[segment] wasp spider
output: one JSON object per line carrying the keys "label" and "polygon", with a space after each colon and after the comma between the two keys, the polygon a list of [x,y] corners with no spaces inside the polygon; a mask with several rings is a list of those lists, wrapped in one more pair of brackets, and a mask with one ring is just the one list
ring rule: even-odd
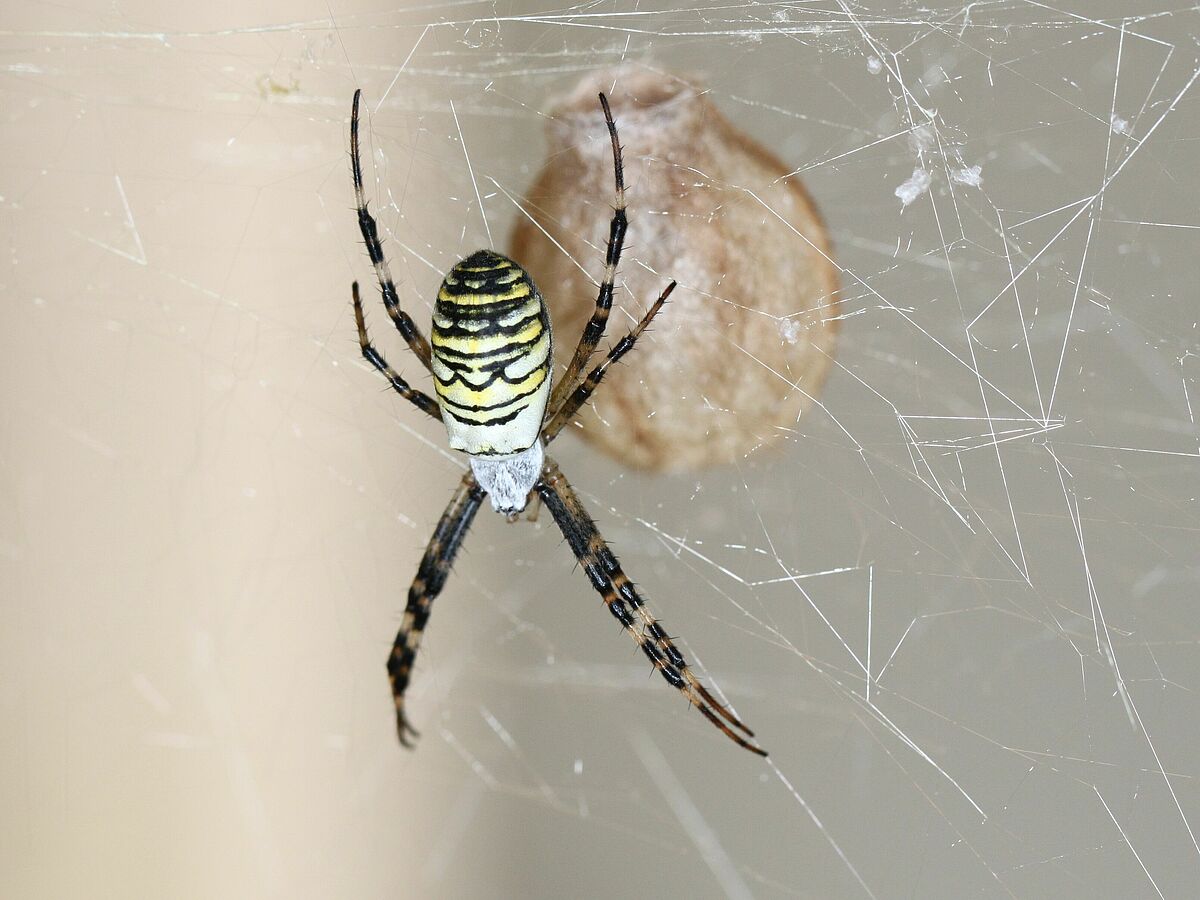
{"label": "wasp spider", "polygon": [[602,362],[585,374],[585,368],[605,331],[627,223],[620,142],[606,96],[599,95],[611,141],[614,160],[616,200],[608,238],[605,269],[594,310],[562,379],[551,390],[553,337],[547,309],[529,274],[516,262],[489,250],[479,250],[456,264],[446,276],[437,296],[430,341],[400,306],[374,221],[364,197],[358,130],[360,91],[355,92],[351,120],[351,159],[358,220],[388,314],[407,345],[433,377],[436,400],[410,385],[390,366],[369,339],[357,282],[351,289],[362,356],[387,378],[394,390],[426,414],[444,423],[451,447],[466,452],[470,466],[435,529],[408,594],[407,606],[387,664],[400,742],[407,747],[417,734],[407,720],[403,699],[433,601],[444,587],[452,562],[480,505],[489,494],[493,508],[514,522],[535,495],[546,505],[605,605],[669,684],[678,689],[708,720],[739,745],[765,757],[765,752],[749,740],[754,734],[704,687],[624,572],[556,463],[543,452],[595,391],[608,368],[628,352],[665,303],[676,284],[672,280],[634,329],[614,345]]}

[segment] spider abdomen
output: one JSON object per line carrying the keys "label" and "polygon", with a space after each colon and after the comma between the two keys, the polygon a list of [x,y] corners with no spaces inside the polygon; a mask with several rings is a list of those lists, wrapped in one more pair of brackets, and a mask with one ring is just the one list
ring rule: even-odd
{"label": "spider abdomen", "polygon": [[474,456],[501,456],[517,454],[531,447],[538,439],[551,385],[552,336],[549,318],[541,296],[527,272],[510,258],[482,249],[456,264],[444,279],[436,300],[431,337],[432,369],[438,401],[451,446]]}

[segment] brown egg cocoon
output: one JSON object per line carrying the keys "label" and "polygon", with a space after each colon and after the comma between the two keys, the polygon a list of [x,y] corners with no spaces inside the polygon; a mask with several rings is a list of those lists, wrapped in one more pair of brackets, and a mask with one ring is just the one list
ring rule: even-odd
{"label": "brown egg cocoon", "polygon": [[607,335],[613,343],[634,324],[673,277],[680,286],[633,351],[614,367],[571,429],[627,465],[659,471],[691,471],[736,460],[783,436],[817,393],[830,364],[837,328],[833,310],[838,283],[826,230],[803,184],[777,158],[729,124],[696,83],[636,65],[588,75],[570,94],[553,102],[548,126],[549,158],[527,196],[510,254],[531,272],[551,308],[559,376],[595,303],[614,194],[611,148],[597,94],[607,92],[623,148],[629,228]]}

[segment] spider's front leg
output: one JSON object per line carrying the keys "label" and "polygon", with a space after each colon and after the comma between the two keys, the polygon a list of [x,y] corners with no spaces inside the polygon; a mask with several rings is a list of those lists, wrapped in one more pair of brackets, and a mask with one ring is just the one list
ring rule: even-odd
{"label": "spider's front leg", "polygon": [[387,665],[394,700],[399,740],[406,747],[411,747],[410,735],[416,737],[417,733],[408,722],[404,710],[404,695],[410,679],[412,666],[428,620],[432,604],[443,588],[456,554],[486,493],[478,484],[473,474],[468,472],[464,477],[434,531],[409,591],[407,605]]}
{"label": "spider's front leg", "polygon": [[751,738],[753,734],[729,709],[721,704],[699,681],[674,643],[647,608],[645,602],[624,572],[577,496],[555,463],[547,458],[542,477],[535,488],[556,521],[590,580],[610,611],[670,685],[676,688],[714,725],[737,744],[759,755],[766,756],[766,752],[734,731],[730,724]]}
{"label": "spider's front leg", "polygon": [[396,372],[370,341],[357,282],[352,283],[352,299],[361,352],[364,358],[388,380],[393,389],[423,412],[442,422],[442,414],[435,400],[423,392],[413,388]]}
{"label": "spider's front leg", "polygon": [[428,371],[431,367],[431,350],[428,341],[408,314],[401,308],[396,290],[378,233],[377,223],[369,211],[365,197],[359,142],[359,108],[362,90],[355,90],[351,118],[351,155],[352,177],[356,199],[359,226],[370,258],[375,269],[380,290],[386,309],[395,326],[410,348]]}
{"label": "spider's front leg", "polygon": [[676,281],[671,281],[636,326],[611,348],[604,361],[595,367],[571,394],[567,396],[549,419],[543,430],[543,440],[548,445],[573,418],[599,385],[608,369],[633,348],[637,340],[657,315],[677,285]]}
{"label": "spider's front leg", "polygon": [[604,333],[613,298],[615,277],[620,260],[628,225],[623,171],[622,152],[617,131],[606,96],[602,92],[599,96],[611,142],[614,165],[615,198],[606,249],[604,274],[598,290],[595,308],[582,333],[581,338],[562,378],[555,387],[549,403],[549,409],[556,410],[568,399],[577,386],[578,379]]}

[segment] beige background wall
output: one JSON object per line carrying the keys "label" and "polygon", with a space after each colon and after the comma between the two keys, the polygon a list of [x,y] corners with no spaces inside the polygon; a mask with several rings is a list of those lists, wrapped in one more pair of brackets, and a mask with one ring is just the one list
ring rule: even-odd
{"label": "beige background wall", "polygon": [[[6,4],[1,41],[0,227],[4,249],[0,375],[0,894],[23,898],[674,897],[1183,897],[1200,881],[1198,532],[1200,361],[1197,357],[1197,15],[1164,3],[908,5],[620,3],[548,4]],[[512,527],[484,513],[434,615],[411,695],[420,749],[403,753],[394,743],[383,663],[417,559],[461,469],[443,438],[359,363],[348,299],[351,279],[370,279],[355,229],[347,162],[347,114],[355,86],[369,97],[370,184],[404,300],[421,320],[443,269],[487,240],[466,156],[499,243],[540,160],[544,101],[585,72],[629,57],[704,73],[721,110],[802,172],[828,219],[844,272],[843,339],[823,401],[777,444],[725,470],[674,479],[633,475],[568,437],[557,452],[633,576],[774,755],[765,763],[732,747],[656,679],[615,628],[548,522]],[[415,371],[377,307],[371,321],[390,358]],[[894,192],[920,167],[930,189],[904,209]],[[717,332],[712,349],[745,366],[742,350]]]}

